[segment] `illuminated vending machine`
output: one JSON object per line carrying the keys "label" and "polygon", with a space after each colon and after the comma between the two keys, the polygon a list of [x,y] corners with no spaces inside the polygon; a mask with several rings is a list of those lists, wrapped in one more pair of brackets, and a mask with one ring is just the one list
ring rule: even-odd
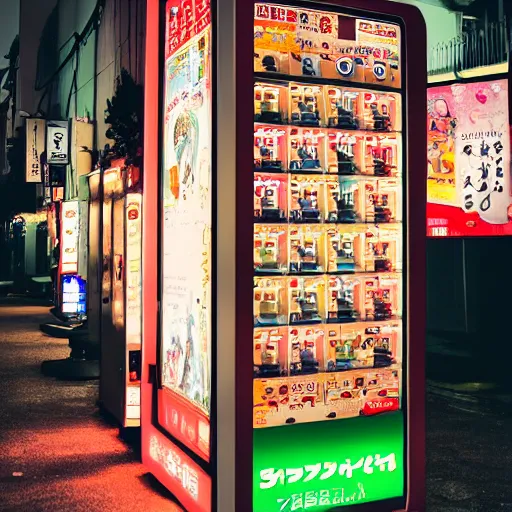
{"label": "illuminated vending machine", "polygon": [[128,166],[122,161],[112,161],[112,166],[103,173],[103,186],[101,288],[101,352],[100,399],[102,406],[116,418],[122,427],[136,427],[140,425],[140,396],[142,328],[141,297],[142,262],[141,258],[142,238],[142,196],[139,177],[139,168]]}
{"label": "illuminated vending machine", "polygon": [[146,73],[143,280],[142,461],[189,512],[267,512],[356,510],[424,512],[424,294],[426,136],[426,48],[424,20],[415,8],[386,1],[354,0],[334,2],[244,3],[234,0],[192,2],[148,0]]}
{"label": "illuminated vending machine", "polygon": [[85,257],[87,253],[85,249],[86,245],[83,234],[87,232],[86,226],[87,218],[87,201],[70,200],[61,202],[60,235],[59,245],[60,247],[59,272],[58,276],[60,311],[63,317],[71,321],[81,321],[86,318],[87,294],[86,277],[87,273]]}

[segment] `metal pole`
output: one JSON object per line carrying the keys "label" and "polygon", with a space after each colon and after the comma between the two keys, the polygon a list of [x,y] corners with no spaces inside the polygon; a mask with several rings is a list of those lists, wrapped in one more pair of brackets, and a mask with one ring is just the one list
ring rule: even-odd
{"label": "metal pole", "polygon": [[467,276],[466,252],[466,248],[465,246],[466,242],[465,238],[462,238],[462,258],[463,266],[462,264],[463,278],[463,284],[464,306],[465,333],[468,334],[469,332],[468,303]]}

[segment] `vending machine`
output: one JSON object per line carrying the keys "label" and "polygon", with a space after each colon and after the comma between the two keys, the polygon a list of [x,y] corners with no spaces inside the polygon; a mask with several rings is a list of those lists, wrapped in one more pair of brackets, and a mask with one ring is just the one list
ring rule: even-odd
{"label": "vending machine", "polygon": [[174,495],[188,512],[267,512],[356,510],[421,512],[425,510],[424,427],[425,236],[426,118],[426,40],[423,18],[414,7],[377,0],[317,2],[271,2],[147,0],[143,247],[142,457],[145,465]]}
{"label": "vending machine", "polygon": [[141,299],[142,281],[142,196],[139,179],[139,169],[127,165],[122,161],[112,161],[112,166],[103,173],[102,239],[101,284],[101,316],[100,320],[101,344],[100,400],[102,407],[114,416],[122,427],[136,427],[140,425],[140,395],[142,327]]}

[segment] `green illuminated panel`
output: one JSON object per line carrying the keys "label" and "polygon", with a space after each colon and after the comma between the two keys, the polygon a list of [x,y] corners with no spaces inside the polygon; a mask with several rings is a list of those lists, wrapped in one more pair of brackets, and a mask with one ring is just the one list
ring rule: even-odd
{"label": "green illuminated panel", "polygon": [[404,492],[403,443],[403,413],[399,412],[367,418],[354,418],[343,421],[342,425],[337,422],[322,422],[254,430],[254,512],[285,512],[305,510],[324,511],[336,506],[351,505],[402,496]]}

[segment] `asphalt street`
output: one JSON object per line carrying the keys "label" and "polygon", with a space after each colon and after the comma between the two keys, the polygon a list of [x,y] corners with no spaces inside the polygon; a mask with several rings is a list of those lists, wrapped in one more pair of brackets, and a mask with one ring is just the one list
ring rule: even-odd
{"label": "asphalt street", "polygon": [[[39,323],[52,321],[48,306],[31,304],[26,301],[0,299],[0,306],[0,452],[0,512],[131,512],[138,510],[152,512],[177,512],[181,510],[172,502],[172,496],[148,475],[135,452],[119,438],[117,427],[101,417],[96,406],[99,382],[64,382],[45,377],[40,373],[40,365],[44,360],[62,358],[68,355],[67,341],[48,337],[38,331]],[[427,399],[427,512],[512,512],[512,398],[506,395],[494,396],[492,389],[482,393],[472,393],[460,383],[451,387],[435,380],[443,375],[430,372],[434,379],[430,381]],[[479,390],[476,382],[471,387]],[[469,358],[466,364],[475,364]]]}
{"label": "asphalt street", "polygon": [[0,512],[177,512],[181,510],[171,501],[170,496],[146,471],[131,448],[119,438],[117,427],[105,421],[99,414],[96,405],[98,394],[98,381],[82,382],[63,382],[42,376],[40,369],[43,360],[64,358],[68,356],[67,341],[48,337],[38,331],[38,324],[54,320],[48,313],[50,307],[30,305],[25,301],[7,301],[3,298],[0,302],[0,405]]}

